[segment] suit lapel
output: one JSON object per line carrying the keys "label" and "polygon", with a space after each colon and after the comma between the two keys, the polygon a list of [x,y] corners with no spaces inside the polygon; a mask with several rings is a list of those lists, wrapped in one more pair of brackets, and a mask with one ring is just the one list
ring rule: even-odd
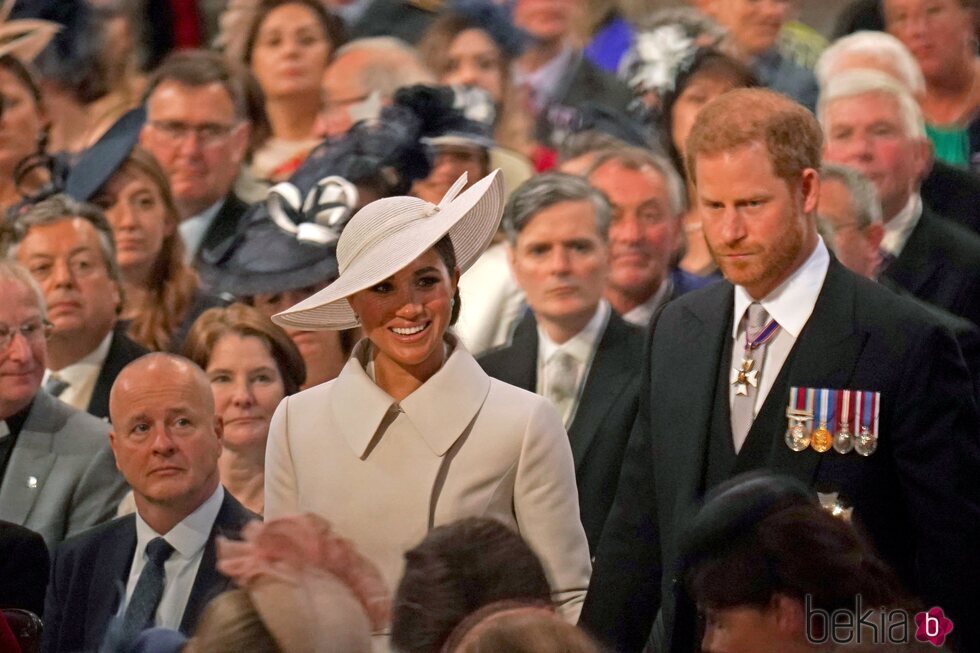
{"label": "suit lapel", "polygon": [[620,317],[611,312],[607,325],[598,345],[581,397],[575,416],[568,430],[576,471],[580,468],[605,416],[611,408],[618,396],[628,388],[632,373],[629,358],[639,352],[630,351],[628,328]]}
{"label": "suit lapel", "polygon": [[121,348],[122,344],[118,335],[126,328],[119,322],[114,328],[110,346],[96,381],[87,410],[90,414],[104,418],[108,416],[108,399],[112,384],[119,373],[128,361],[123,359]]}
{"label": "suit lapel", "polygon": [[53,451],[54,433],[62,427],[56,423],[52,403],[57,401],[41,389],[37,394],[11,454],[0,491],[3,500],[0,504],[0,518],[19,524],[24,524],[43,489],[48,476],[57,458],[57,454]]}
{"label": "suit lapel", "polygon": [[536,321],[532,311],[528,310],[518,323],[513,333],[508,350],[512,351],[508,358],[507,365],[501,371],[500,380],[531,392],[536,392],[537,382],[538,352],[539,344]]}
{"label": "suit lapel", "polygon": [[[734,305],[734,293],[730,282],[716,284],[705,291],[704,301],[686,306],[679,333],[673,336],[677,342],[671,349],[680,352],[692,352],[696,354],[677,362],[678,368],[667,372],[683,381],[677,384],[672,378],[662,382],[685,388],[701,389],[681,397],[673,397],[685,407],[680,417],[686,422],[677,426],[676,432],[660,434],[659,438],[666,438],[670,442],[662,442],[662,449],[676,452],[674,471],[680,496],[695,497],[699,495],[703,480],[707,446],[720,365],[727,365],[724,354],[726,341],[731,339],[730,335]],[[677,433],[691,433],[691,438],[675,438]],[[657,396],[649,398],[654,404],[661,400]],[[657,370],[657,360],[652,364]],[[727,396],[716,400],[727,400]]]}
{"label": "suit lapel", "polygon": [[229,492],[225,489],[223,502],[206,543],[199,568],[181,620],[180,631],[186,633],[192,633],[208,601],[216,595],[232,586],[231,581],[216,569],[216,536],[223,536],[232,539],[238,538],[242,527],[254,516],[241,505]]}
{"label": "suit lapel", "polygon": [[855,278],[833,258],[812,315],[808,320],[766,400],[753,428],[772,429],[771,444],[768,460],[768,467],[794,476],[808,484],[812,483],[822,456],[811,449],[795,453],[784,444],[786,421],[784,410],[788,403],[789,386],[837,389],[848,387],[868,335],[857,329],[855,323]]}
{"label": "suit lapel", "polygon": [[96,645],[104,634],[111,619],[117,612],[125,594],[127,583],[135,552],[137,541],[134,515],[121,518],[117,530],[107,531],[104,538],[106,544],[100,547],[92,569],[90,577],[96,581],[91,583],[87,603],[86,622],[85,632],[97,635],[98,640],[89,644]]}
{"label": "suit lapel", "polygon": [[933,277],[942,271],[942,258],[935,254],[943,249],[934,242],[932,226],[933,215],[924,208],[918,223],[910,235],[898,258],[893,261],[884,274],[912,294],[916,294],[930,283]]}

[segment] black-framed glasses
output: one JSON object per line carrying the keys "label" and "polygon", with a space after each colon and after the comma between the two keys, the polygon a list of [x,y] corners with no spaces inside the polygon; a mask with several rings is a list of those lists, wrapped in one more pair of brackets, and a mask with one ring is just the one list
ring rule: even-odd
{"label": "black-framed glasses", "polygon": [[0,351],[5,351],[11,344],[16,333],[18,332],[29,342],[36,342],[40,340],[50,338],[53,327],[53,324],[45,319],[34,319],[26,322],[17,327],[12,328],[8,325],[0,323]]}

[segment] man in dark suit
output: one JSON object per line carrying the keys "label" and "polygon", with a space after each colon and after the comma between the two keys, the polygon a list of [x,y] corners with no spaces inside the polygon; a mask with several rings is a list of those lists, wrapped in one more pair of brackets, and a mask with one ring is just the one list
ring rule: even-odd
{"label": "man in dark suit", "polygon": [[511,267],[530,309],[517,326],[509,344],[480,357],[480,363],[490,376],[553,399],[564,419],[575,462],[581,517],[590,547],[594,551],[613,500],[630,428],[636,416],[642,348],[642,332],[619,317],[602,297],[609,264],[607,241],[612,211],[604,196],[579,177],[554,173],[533,178],[514,191],[502,222],[508,236]]}
{"label": "man in dark suit", "polygon": [[683,244],[683,229],[682,220],[686,204],[686,187],[671,163],[666,158],[638,148],[614,148],[598,154],[587,174],[589,182],[605,194],[613,207],[613,219],[609,229],[610,273],[606,284],[605,297],[616,311],[628,322],[645,328],[658,308],[668,301],[689,291],[706,285],[709,281],[677,269],[670,270]]}
{"label": "man in dark suit", "polygon": [[[653,321],[640,407],[615,501],[599,547],[581,623],[622,651],[641,650],[649,635],[656,650],[693,651],[697,645],[696,611],[675,582],[680,538],[706,492],[739,472],[765,467],[795,477],[824,494],[835,505],[848,506],[882,556],[928,605],[940,605],[955,623],[964,650],[975,650],[980,572],[974,560],[980,537],[977,434],[980,424],[967,370],[953,336],[918,306],[845,269],[830,256],[817,234],[814,216],[818,200],[821,133],[811,113],[782,96],[762,89],[739,89],[719,97],[702,110],[688,140],[688,169],[696,189],[706,240],[726,280],[669,303]],[[862,437],[848,437],[849,453],[823,447],[842,433],[839,423],[815,419],[820,407],[786,416],[793,388],[864,391],[866,409],[846,419]],[[717,613],[733,606],[709,606]]]}
{"label": "man in dark suit", "polygon": [[72,406],[101,418],[107,417],[109,390],[118,373],[126,364],[148,351],[127,337],[118,317],[122,307],[121,284],[111,227],[102,212],[94,206],[73,200],[65,195],[57,195],[33,206],[14,221],[14,249],[17,260],[30,271],[43,290],[49,318],[53,326],[47,348],[47,370],[44,386],[47,391]]}
{"label": "man in dark suit", "polygon": [[926,137],[921,111],[907,89],[888,76],[874,71],[852,70],[835,76],[828,81],[821,97],[821,121],[826,136],[825,157],[828,161],[850,165],[867,175],[876,184],[881,205],[885,232],[881,245],[884,257],[881,275],[921,299],[980,325],[980,236],[938,215],[924,205],[918,189],[931,161],[931,147]]}
{"label": "man in dark suit", "polygon": [[980,399],[980,329],[970,321],[952,314],[938,307],[918,299],[886,277],[879,278],[881,263],[880,245],[884,232],[881,220],[881,211],[874,184],[855,169],[838,164],[827,163],[821,167],[821,182],[817,220],[818,228],[826,243],[845,267],[862,276],[880,281],[886,286],[918,303],[928,311],[954,335],[973,378],[975,395]]}
{"label": "man in dark suit", "polygon": [[221,451],[222,423],[215,414],[209,382],[202,370],[184,358],[155,352],[132,363],[117,378],[110,400],[112,423],[110,441],[120,470],[133,488],[137,514],[116,519],[67,541],[55,551],[45,609],[44,651],[94,650],[102,640],[113,615],[122,619],[117,627],[125,639],[133,636],[154,624],[191,633],[207,601],[230,584],[216,569],[215,536],[235,536],[253,515],[220,486],[217,462]]}
{"label": "man in dark suit", "polygon": [[242,75],[218,53],[200,50],[185,50],[169,56],[149,80],[145,97],[147,119],[140,135],[140,144],[154,155],[168,175],[172,192],[181,220],[179,230],[184,241],[189,262],[197,265],[202,257],[235,234],[248,205],[234,194],[233,187],[247,150],[250,128],[246,87]]}
{"label": "man in dark suit", "polygon": [[517,0],[513,5],[514,24],[531,35],[531,44],[515,63],[514,82],[525,89],[537,125],[538,137],[545,144],[556,147],[559,139],[575,122],[581,108],[592,104],[599,105],[624,113],[633,97],[625,83],[595,66],[585,58],[581,49],[572,46],[572,26],[575,4],[572,0],[549,1],[533,0]]}

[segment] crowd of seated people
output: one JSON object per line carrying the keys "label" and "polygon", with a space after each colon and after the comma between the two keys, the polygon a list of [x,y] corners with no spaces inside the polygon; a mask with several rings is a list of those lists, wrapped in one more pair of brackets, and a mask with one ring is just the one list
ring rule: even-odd
{"label": "crowd of seated people", "polygon": [[[7,0],[0,9],[0,651],[135,652],[777,653],[980,649],[980,196],[980,7],[975,0],[841,0],[835,35],[819,33],[794,2],[779,0],[170,0]],[[861,621],[865,608],[906,628]]]}

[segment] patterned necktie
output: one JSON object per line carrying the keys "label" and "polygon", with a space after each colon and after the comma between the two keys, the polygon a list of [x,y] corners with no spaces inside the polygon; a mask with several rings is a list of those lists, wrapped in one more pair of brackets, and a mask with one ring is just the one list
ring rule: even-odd
{"label": "patterned necktie", "polygon": [[141,572],[134,590],[126,609],[122,628],[127,637],[135,638],[138,633],[154,625],[155,615],[164,590],[165,580],[164,564],[174,551],[173,547],[160,536],[150,541],[146,547],[147,561]]}
{"label": "patterned necktie", "polygon": [[568,417],[577,394],[577,362],[571,354],[559,349],[552,354],[545,366],[545,383],[544,394],[556,407],[567,427]]}
{"label": "patterned necktie", "polygon": [[52,373],[44,384],[44,389],[50,394],[55,397],[58,397],[71,385],[55,373]]}
{"label": "patterned necktie", "polygon": [[[733,353],[733,383],[737,386],[731,413],[731,423],[734,449],[737,454],[744,443],[755,417],[754,408],[758,391],[758,385],[761,381],[762,368],[767,340],[755,347],[746,346],[741,357],[741,365],[737,363],[737,352]],[[746,344],[754,341],[764,329],[768,320],[768,314],[760,304],[754,302],[749,305],[744,321],[746,325]]]}

